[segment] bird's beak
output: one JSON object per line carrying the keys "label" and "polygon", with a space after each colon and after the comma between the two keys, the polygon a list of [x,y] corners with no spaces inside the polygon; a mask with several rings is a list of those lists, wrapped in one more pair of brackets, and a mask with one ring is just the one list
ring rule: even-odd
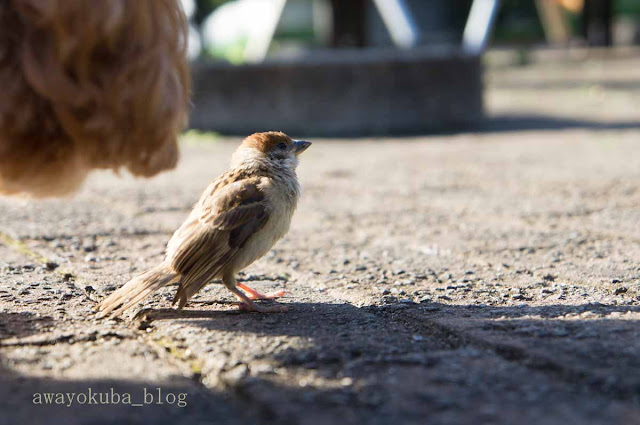
{"label": "bird's beak", "polygon": [[312,143],[308,141],[294,141],[294,147],[293,152],[297,155],[298,155],[307,149]]}

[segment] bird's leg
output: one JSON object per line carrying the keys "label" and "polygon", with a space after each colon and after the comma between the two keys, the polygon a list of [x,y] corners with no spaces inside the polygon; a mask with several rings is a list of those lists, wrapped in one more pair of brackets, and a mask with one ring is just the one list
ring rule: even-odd
{"label": "bird's leg", "polygon": [[238,287],[248,294],[248,298],[252,300],[260,299],[265,300],[270,300],[285,296],[285,291],[281,290],[271,293],[267,294],[263,294],[242,283],[237,283],[237,287]]}
{"label": "bird's leg", "polygon": [[272,306],[268,307],[259,305],[253,302],[250,298],[237,288],[228,288],[241,301],[239,305],[240,310],[247,311],[252,311],[264,313],[280,312],[284,312],[288,310],[287,306],[282,305],[276,306]]}
{"label": "bird's leg", "polygon": [[248,311],[252,311],[264,313],[278,312],[282,312],[287,311],[287,307],[282,305],[278,306],[267,307],[258,305],[255,303],[245,294],[236,287],[237,284],[234,276],[227,276],[222,279],[223,283],[240,301],[239,306],[240,310]]}

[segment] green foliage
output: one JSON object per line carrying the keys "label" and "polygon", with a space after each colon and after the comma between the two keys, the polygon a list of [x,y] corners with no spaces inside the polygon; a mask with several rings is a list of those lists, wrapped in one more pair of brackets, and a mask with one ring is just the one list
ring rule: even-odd
{"label": "green foliage", "polygon": [[229,0],[196,0],[196,11],[194,17],[196,24],[200,25],[209,14],[218,7]]}
{"label": "green foliage", "polygon": [[191,129],[185,132],[180,136],[180,140],[184,143],[196,145],[207,144],[217,141],[220,137],[218,133],[206,131],[202,131]]}
{"label": "green foliage", "polygon": [[513,42],[517,43],[526,42],[535,42],[544,40],[544,33],[540,22],[534,1],[510,0],[503,0],[502,4],[497,16],[493,37],[495,41],[502,42]]}
{"label": "green foliage", "polygon": [[640,1],[636,0],[615,0],[614,3],[614,11],[616,15],[628,16],[632,16],[640,18]]}

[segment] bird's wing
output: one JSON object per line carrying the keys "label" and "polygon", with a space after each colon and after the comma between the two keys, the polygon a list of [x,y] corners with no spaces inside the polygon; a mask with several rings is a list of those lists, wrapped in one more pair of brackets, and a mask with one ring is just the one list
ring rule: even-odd
{"label": "bird's wing", "polygon": [[182,275],[181,283],[176,296],[181,308],[189,298],[233,260],[239,249],[243,247],[248,238],[262,228],[269,218],[263,187],[265,178],[255,177],[245,178],[228,179],[222,183],[212,183],[213,188],[205,192],[187,220],[175,234],[168,245],[167,256],[174,270]]}

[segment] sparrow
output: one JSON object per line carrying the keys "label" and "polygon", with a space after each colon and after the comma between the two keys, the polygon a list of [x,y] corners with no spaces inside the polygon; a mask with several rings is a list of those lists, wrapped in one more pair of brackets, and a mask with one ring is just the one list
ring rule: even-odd
{"label": "sparrow", "polygon": [[178,309],[182,309],[193,296],[208,283],[218,278],[240,300],[239,309],[258,312],[278,312],[287,310],[284,306],[266,307],[253,302],[257,299],[273,299],[284,295],[284,291],[265,295],[236,280],[236,274],[262,257],[287,233],[300,195],[300,187],[296,173],[299,155],[312,144],[307,141],[295,141],[282,132],[269,132],[250,134],[232,154],[230,169],[211,182],[203,193],[186,220],[173,235],[167,245],[164,261],[157,266],[135,277],[104,300],[96,308],[99,316],[118,316],[164,286],[174,283],[180,283],[172,303],[178,303]]}

